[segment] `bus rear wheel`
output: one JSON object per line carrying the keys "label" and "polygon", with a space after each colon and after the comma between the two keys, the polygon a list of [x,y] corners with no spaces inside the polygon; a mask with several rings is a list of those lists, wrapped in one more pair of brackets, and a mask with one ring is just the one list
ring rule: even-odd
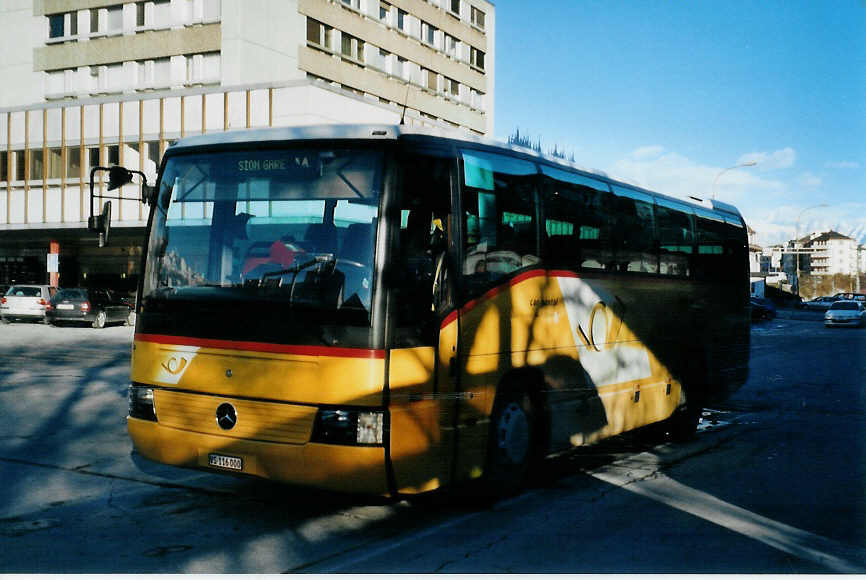
{"label": "bus rear wheel", "polygon": [[701,418],[703,409],[700,405],[692,404],[688,404],[676,410],[673,415],[662,423],[666,436],[671,440],[675,442],[685,442],[694,438]]}
{"label": "bus rear wheel", "polygon": [[485,487],[488,494],[495,496],[508,496],[518,492],[525,484],[530,468],[537,456],[537,413],[530,396],[524,389],[506,389],[497,394],[491,414],[485,473]]}

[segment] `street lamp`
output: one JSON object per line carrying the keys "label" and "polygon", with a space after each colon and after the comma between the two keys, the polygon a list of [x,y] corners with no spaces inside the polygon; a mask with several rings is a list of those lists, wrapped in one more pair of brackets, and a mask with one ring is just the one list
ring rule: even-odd
{"label": "street lamp", "polygon": [[719,179],[723,174],[731,170],[742,167],[748,167],[757,165],[757,161],[750,161],[742,163],[724,169],[717,174],[714,180],[712,188],[712,199],[715,199],[716,195],[716,186]]}
{"label": "street lamp", "polygon": [[796,292],[798,297],[800,296],[799,287],[799,274],[800,270],[799,265],[799,256],[800,254],[798,250],[799,234],[799,229],[800,219],[805,212],[815,208],[828,207],[828,204],[822,203],[805,208],[799,213],[795,225],[795,229],[794,250],[796,274]]}

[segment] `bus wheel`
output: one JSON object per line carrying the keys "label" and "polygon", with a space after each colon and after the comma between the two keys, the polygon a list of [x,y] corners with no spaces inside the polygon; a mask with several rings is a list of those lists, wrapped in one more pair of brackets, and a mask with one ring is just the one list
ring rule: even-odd
{"label": "bus wheel", "polygon": [[665,430],[668,436],[672,441],[679,442],[683,442],[691,440],[695,436],[702,414],[703,408],[698,405],[691,405],[687,404],[684,407],[677,409],[671,417],[664,422]]}
{"label": "bus wheel", "polygon": [[104,328],[106,321],[106,315],[104,311],[98,311],[92,325],[93,328],[100,329]]}
{"label": "bus wheel", "polygon": [[506,389],[497,394],[491,415],[485,474],[486,486],[493,495],[504,496],[516,493],[525,483],[531,463],[536,453],[536,413],[528,393],[521,389]]}

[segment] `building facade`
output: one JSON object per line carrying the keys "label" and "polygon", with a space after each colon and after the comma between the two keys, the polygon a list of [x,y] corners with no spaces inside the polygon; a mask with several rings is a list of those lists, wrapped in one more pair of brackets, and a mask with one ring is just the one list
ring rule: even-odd
{"label": "building facade", "polygon": [[852,275],[858,273],[859,269],[857,243],[854,239],[834,231],[814,233],[793,242],[795,247],[808,257],[801,260],[800,268],[803,272],[815,275],[826,275],[841,274]]}
{"label": "building facade", "polygon": [[241,128],[336,123],[404,123],[457,128],[477,134],[490,134],[493,126],[494,45],[495,10],[486,0],[197,0],[4,0],[0,5],[0,78],[5,79],[0,94],[0,283],[46,281],[49,247],[60,248],[60,285],[72,285],[98,279],[112,285],[134,285],[139,265],[147,208],[135,200],[112,206],[113,241],[109,249],[97,249],[86,229],[89,206],[88,180],[91,167],[118,164],[144,171],[152,182],[163,150],[181,136]]}

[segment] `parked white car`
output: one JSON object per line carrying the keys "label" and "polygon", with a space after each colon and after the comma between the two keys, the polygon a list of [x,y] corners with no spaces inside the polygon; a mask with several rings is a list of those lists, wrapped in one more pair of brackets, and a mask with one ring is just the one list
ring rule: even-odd
{"label": "parked white car", "polygon": [[826,327],[837,326],[862,326],[866,315],[866,308],[861,301],[850,300],[838,300],[832,304],[825,314],[824,321]]}
{"label": "parked white car", "polygon": [[4,323],[16,319],[24,319],[44,322],[46,310],[49,306],[51,297],[56,293],[57,288],[46,285],[32,285],[23,284],[11,286],[0,300],[0,318]]}

